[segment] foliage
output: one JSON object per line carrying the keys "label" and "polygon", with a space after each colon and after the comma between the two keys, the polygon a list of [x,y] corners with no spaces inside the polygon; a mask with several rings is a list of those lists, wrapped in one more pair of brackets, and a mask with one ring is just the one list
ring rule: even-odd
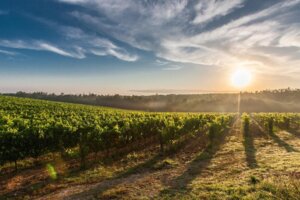
{"label": "foliage", "polygon": [[264,127],[269,133],[273,133],[274,129],[274,127],[287,130],[292,128],[294,129],[298,129],[300,124],[300,114],[298,113],[256,113],[252,115],[260,124],[264,125]]}
{"label": "foliage", "polygon": [[61,103],[30,99],[0,96],[0,163],[11,162],[16,162],[21,159],[29,157],[36,158],[46,153],[53,152],[61,152],[62,156],[66,154],[66,149],[77,147],[79,150],[79,155],[81,162],[81,167],[84,168],[86,164],[86,158],[89,153],[108,152],[112,149],[119,149],[129,145],[140,145],[146,138],[155,138],[159,141],[162,152],[171,147],[184,135],[192,135],[209,130],[210,137],[215,138],[232,120],[235,114],[195,113],[156,113],[129,111],[119,110],[100,107]]}
{"label": "foliage", "polygon": [[242,118],[243,131],[246,135],[247,134],[249,133],[250,125],[250,117],[247,113],[243,113]]}

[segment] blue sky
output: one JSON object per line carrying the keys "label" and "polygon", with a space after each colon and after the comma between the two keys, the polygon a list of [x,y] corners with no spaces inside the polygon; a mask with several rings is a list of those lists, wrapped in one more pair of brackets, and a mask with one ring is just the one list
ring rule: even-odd
{"label": "blue sky", "polygon": [[229,83],[230,75],[238,68],[246,68],[252,73],[253,79],[247,90],[256,90],[268,88],[300,87],[300,0],[201,0],[197,1],[179,0],[67,0],[1,0],[0,7],[0,92],[31,91],[59,92],[70,93],[131,94],[140,91],[191,91],[232,91],[237,90]]}

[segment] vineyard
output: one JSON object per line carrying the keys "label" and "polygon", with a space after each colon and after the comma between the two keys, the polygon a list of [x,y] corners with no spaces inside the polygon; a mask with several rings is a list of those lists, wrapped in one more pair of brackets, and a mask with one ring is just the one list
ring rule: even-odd
{"label": "vineyard", "polygon": [[[292,155],[292,171],[287,170],[288,166],[276,168],[271,174],[284,172],[286,177],[287,171],[298,177],[297,167],[300,167],[300,156],[297,149],[299,144],[300,114],[294,113],[255,113],[238,115],[237,113],[159,113],[121,110],[102,107],[63,103],[12,97],[0,96],[0,172],[5,178],[1,181],[0,196],[4,194],[4,199],[21,199],[25,195],[51,195],[47,199],[56,198],[47,187],[51,185],[56,188],[68,188],[69,184],[88,184],[88,179],[85,174],[84,181],[70,178],[70,173],[74,173],[79,177],[90,170],[100,169],[106,172],[100,171],[93,180],[95,183],[109,181],[108,186],[114,185],[118,181],[122,180],[139,173],[142,169],[154,174],[160,172],[155,180],[159,180],[163,177],[168,176],[168,181],[155,191],[162,191],[152,198],[197,198],[204,194],[213,195],[208,187],[212,182],[211,177],[215,182],[209,187],[215,187],[214,192],[223,192],[230,197],[237,195],[243,197],[245,190],[255,192],[252,187],[258,189],[257,183],[265,184],[262,180],[268,175],[261,172],[266,168],[259,170],[257,157],[261,154],[256,153],[260,147],[264,153],[269,155],[267,145],[273,145],[272,148],[283,147]],[[46,168],[46,175],[39,181],[39,188],[28,188],[24,185],[16,190],[9,188],[9,183],[16,177],[22,177],[28,168],[43,174]],[[274,195],[291,195],[291,197],[299,196],[298,186],[285,187],[287,191],[272,185],[274,190],[263,193],[267,197]],[[240,188],[233,192],[229,189],[225,189],[219,183],[225,184],[229,174],[236,173],[230,185],[236,181],[248,185],[249,176],[251,182],[249,188]],[[195,192],[191,194],[181,193],[203,172],[203,178],[196,182],[199,193]],[[55,168],[57,160],[62,160],[68,167],[62,171]],[[288,138],[294,145],[290,145],[280,137],[289,131],[295,135],[285,135],[284,139]],[[113,171],[112,163],[120,159],[126,163],[117,163],[118,169]],[[129,196],[137,191],[131,191],[128,197],[139,200],[138,196]],[[88,190],[94,195],[95,191],[106,191],[102,188],[98,190]],[[235,164],[225,167],[229,161]],[[213,177],[219,173],[225,173],[219,177]],[[128,164],[134,156],[133,164]],[[213,166],[223,166],[216,170]],[[123,173],[125,168],[131,173]],[[105,165],[108,159],[113,160]],[[209,166],[215,161],[210,170]],[[107,178],[104,174],[111,174]],[[86,190],[83,185],[82,191]],[[109,193],[107,200],[111,197]],[[78,199],[78,195],[73,198]]]}
{"label": "vineyard", "polygon": [[101,108],[38,101],[26,99],[20,99],[8,97],[1,97],[0,102],[0,144],[1,148],[0,155],[0,161],[3,165],[6,162],[14,162],[17,169],[17,161],[29,157],[37,158],[46,153],[59,151],[63,155],[65,150],[78,147],[81,160],[81,166],[85,168],[85,158],[89,153],[108,152],[113,149],[121,148],[133,144],[138,144],[149,138],[156,138],[162,152],[169,148],[185,135],[208,131],[208,135],[211,140],[231,123],[235,114],[187,114],[153,113],[131,112]]}

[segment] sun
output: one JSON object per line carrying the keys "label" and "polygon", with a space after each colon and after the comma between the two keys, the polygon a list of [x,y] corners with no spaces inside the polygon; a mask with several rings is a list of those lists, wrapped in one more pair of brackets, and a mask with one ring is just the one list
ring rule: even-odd
{"label": "sun", "polygon": [[240,88],[240,89],[245,87],[249,85],[252,79],[252,75],[250,71],[248,69],[244,68],[240,68],[233,72],[233,74],[231,76],[231,82],[234,87]]}

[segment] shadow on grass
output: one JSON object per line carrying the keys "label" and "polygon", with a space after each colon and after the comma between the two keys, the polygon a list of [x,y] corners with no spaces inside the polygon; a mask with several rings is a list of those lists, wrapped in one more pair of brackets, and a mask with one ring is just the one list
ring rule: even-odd
{"label": "shadow on grass", "polygon": [[268,132],[253,118],[251,118],[254,123],[259,129],[262,132],[266,135],[267,135],[272,138],[274,142],[278,144],[278,146],[282,147],[283,148],[288,152],[298,152],[298,150],[297,150],[287,143],[274,133],[274,131],[272,132]]}
{"label": "shadow on grass", "polygon": [[298,150],[297,150],[283,140],[279,137],[273,132],[270,132],[269,134],[272,139],[281,147],[283,148],[288,152],[298,152]]}
{"label": "shadow on grass", "polygon": [[19,197],[24,197],[25,200],[26,195],[28,198],[34,194],[34,190],[40,189],[48,185],[49,184],[55,182],[49,178],[46,179],[44,179],[32,182],[25,185],[20,188],[13,190],[8,191],[1,194],[1,191],[0,194],[0,200],[12,199],[24,199],[22,198]]}
{"label": "shadow on grass", "polygon": [[[37,190],[43,190],[42,195],[46,195],[62,188],[59,182],[66,178],[70,179],[81,176],[87,171],[95,169],[104,163],[106,165],[110,165],[116,162],[118,162],[132,152],[136,152],[140,151],[146,147],[150,149],[155,147],[155,141],[153,140],[143,143],[143,146],[141,145],[118,152],[112,152],[109,157],[109,159],[106,159],[99,156],[100,160],[96,160],[92,154],[89,155],[89,161],[87,167],[84,169],[80,169],[79,161],[75,158],[70,159],[66,159],[60,158],[60,156],[49,162],[47,164],[49,163],[54,165],[58,163],[62,163],[66,165],[66,169],[62,172],[58,174],[58,178],[55,180],[51,180],[51,178],[46,175],[43,178],[30,180],[28,184],[21,185],[10,190],[4,189],[7,187],[5,186],[2,192],[2,188],[0,185],[0,200],[2,195],[6,199],[14,198],[16,194],[21,195],[19,196],[30,195],[37,192]],[[43,163],[43,165],[30,167],[32,168],[19,170],[18,172],[11,173],[1,177],[0,174],[0,184],[7,185],[15,176],[20,177],[27,170],[29,174],[32,174],[32,177],[36,177],[36,173],[43,173],[41,172],[32,172],[32,170],[39,169],[43,171],[47,163]],[[51,188],[51,190],[47,191],[42,188],[46,188],[51,182],[56,186]]]}
{"label": "shadow on grass", "polygon": [[[247,166],[252,169],[258,167],[257,161],[256,158],[256,150],[254,144],[254,139],[253,135],[251,131],[244,131],[243,135],[244,139],[243,143],[245,150],[246,159],[247,163]],[[254,129],[249,129],[252,130]]]}
{"label": "shadow on grass", "polygon": [[99,152],[100,155],[97,156],[90,154],[87,160],[87,165],[85,168],[81,169],[79,163],[81,162],[77,159],[73,160],[74,164],[73,164],[72,168],[69,169],[68,173],[65,174],[61,177],[66,178],[71,178],[76,177],[85,172],[91,170],[95,169],[102,165],[103,166],[107,166],[112,165],[119,162],[128,155],[135,152],[140,152],[144,150],[146,145],[146,149],[153,149],[157,144],[156,145],[157,141],[153,139],[140,144],[131,144],[131,148],[112,150],[108,155],[104,152]]}
{"label": "shadow on grass", "polygon": [[186,192],[188,189],[188,185],[202,173],[204,169],[206,169],[210,164],[213,158],[223,145],[227,136],[230,131],[233,131],[233,127],[229,129],[225,130],[223,134],[221,136],[214,140],[214,142],[210,144],[201,152],[195,157],[193,161],[188,165],[186,170],[179,176],[173,180],[170,187],[166,189],[161,191],[159,195],[163,196],[166,194],[172,194],[170,195],[180,192]]}
{"label": "shadow on grass", "polygon": [[168,152],[164,154],[160,154],[159,152],[146,161],[118,174],[117,176],[111,178],[94,185],[92,188],[80,192],[67,197],[67,199],[83,199],[88,195],[96,195],[98,199],[99,198],[103,195],[104,192],[109,190],[110,189],[114,188],[119,185],[126,182],[133,182],[136,180],[140,179],[140,178],[148,173],[151,173],[152,170],[154,170],[154,166],[160,161],[164,160],[165,158],[170,157],[176,154],[186,146],[190,145],[186,145],[194,138],[190,138],[188,139],[183,141],[182,143],[178,144],[177,148],[172,150],[171,152]]}
{"label": "shadow on grass", "polygon": [[290,134],[298,138],[300,138],[300,130],[299,129],[289,128],[291,129],[286,129],[285,131]]}

